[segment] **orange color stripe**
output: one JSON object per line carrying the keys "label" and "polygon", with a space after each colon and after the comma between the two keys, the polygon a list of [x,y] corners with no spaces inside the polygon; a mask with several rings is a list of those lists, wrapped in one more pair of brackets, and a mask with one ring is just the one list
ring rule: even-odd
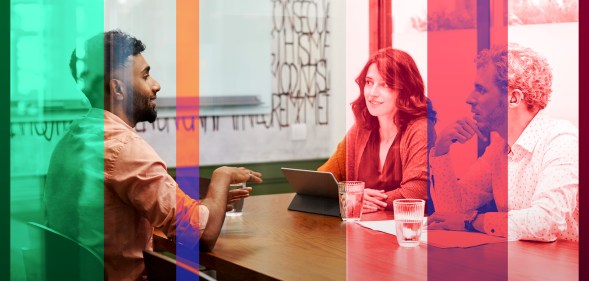
{"label": "orange color stripe", "polygon": [[176,113],[178,125],[176,140],[176,167],[194,167],[199,165],[199,123],[198,119],[199,113],[198,103],[199,89],[199,0],[177,0],[176,5],[176,35],[177,45],[176,49],[177,83]]}

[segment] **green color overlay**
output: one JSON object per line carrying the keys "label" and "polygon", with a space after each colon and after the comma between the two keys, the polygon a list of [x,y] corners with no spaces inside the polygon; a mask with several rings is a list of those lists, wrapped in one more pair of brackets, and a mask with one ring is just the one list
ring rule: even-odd
{"label": "green color overlay", "polygon": [[[104,2],[96,0],[74,0],[52,1],[30,0],[10,0],[8,9],[0,9],[11,14],[1,18],[10,20],[10,42],[8,47],[10,51],[10,75],[2,75],[3,79],[10,79],[10,100],[3,104],[10,104],[10,126],[0,126],[10,130],[10,162],[10,213],[10,271],[1,269],[0,272],[9,272],[11,280],[103,280],[102,257],[103,250],[97,251],[104,242],[103,226],[103,163],[91,164],[71,145],[62,145],[62,149],[56,149],[60,141],[68,136],[69,128],[84,116],[90,108],[88,101],[73,78],[70,66],[72,51],[76,49],[78,75],[85,70],[103,74],[103,68],[92,69],[84,64],[84,42],[89,38],[104,31]],[[103,154],[103,140],[104,129],[100,122],[96,122],[95,132],[102,141],[90,143],[87,148]],[[76,217],[81,217],[92,212],[92,227],[82,229]],[[85,248],[75,241],[88,245],[81,236],[89,231],[93,232],[93,246]],[[80,184],[72,174],[92,174],[94,178]],[[53,210],[61,209],[66,210],[65,206],[77,206],[73,211],[56,214]],[[83,185],[84,194],[75,194],[74,190],[79,189]]]}

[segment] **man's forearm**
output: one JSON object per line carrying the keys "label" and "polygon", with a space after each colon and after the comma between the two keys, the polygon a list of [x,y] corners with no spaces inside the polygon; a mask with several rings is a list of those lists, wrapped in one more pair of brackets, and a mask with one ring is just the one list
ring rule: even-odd
{"label": "man's forearm", "polygon": [[201,249],[205,251],[210,251],[213,249],[220,232],[225,216],[228,188],[231,179],[230,175],[226,174],[222,169],[218,169],[213,172],[206,197],[201,203],[209,208],[209,218],[204,232],[200,239],[201,245]]}

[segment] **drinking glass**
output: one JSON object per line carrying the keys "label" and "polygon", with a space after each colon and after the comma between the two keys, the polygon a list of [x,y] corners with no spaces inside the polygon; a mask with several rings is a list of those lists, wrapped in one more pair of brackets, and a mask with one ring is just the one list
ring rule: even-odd
{"label": "drinking glass", "polygon": [[419,245],[423,222],[424,215],[425,201],[420,199],[397,199],[393,201],[394,211],[394,215],[396,226],[396,237],[400,246],[405,247],[414,247]]}
{"label": "drinking glass", "polygon": [[[226,211],[226,216],[241,216],[243,213],[244,198],[242,198],[237,201],[233,203],[228,204],[234,208],[230,211]],[[246,183],[239,183],[235,184],[231,184],[229,187],[229,190],[236,189],[241,189],[246,187]]]}
{"label": "drinking glass", "polygon": [[338,183],[338,188],[340,209],[340,213],[343,221],[359,221],[361,217],[363,205],[363,199],[365,183],[362,181],[343,181]]}

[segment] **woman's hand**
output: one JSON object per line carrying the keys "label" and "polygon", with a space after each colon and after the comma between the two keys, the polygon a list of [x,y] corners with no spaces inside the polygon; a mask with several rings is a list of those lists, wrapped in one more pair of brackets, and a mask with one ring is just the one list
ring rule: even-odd
{"label": "woman's hand", "polygon": [[363,213],[369,213],[378,211],[386,209],[387,204],[385,201],[388,197],[383,190],[378,190],[368,188],[364,189],[364,194]]}

